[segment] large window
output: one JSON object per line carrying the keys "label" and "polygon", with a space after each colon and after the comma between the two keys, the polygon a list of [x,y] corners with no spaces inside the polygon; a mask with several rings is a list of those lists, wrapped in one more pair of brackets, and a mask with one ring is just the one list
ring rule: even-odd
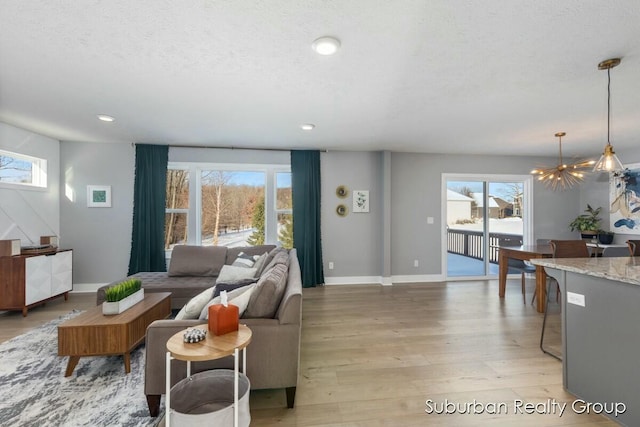
{"label": "large window", "polygon": [[167,175],[167,196],[165,230],[165,250],[171,250],[175,244],[216,245],[229,247],[279,242],[283,247],[293,247],[292,229],[291,174],[289,170],[283,170],[282,166],[262,166],[201,164],[185,163],[170,163]]}
{"label": "large window", "polygon": [[47,188],[47,176],[46,172],[47,164],[47,160],[34,157],[6,151],[0,150],[0,184],[18,185]]}

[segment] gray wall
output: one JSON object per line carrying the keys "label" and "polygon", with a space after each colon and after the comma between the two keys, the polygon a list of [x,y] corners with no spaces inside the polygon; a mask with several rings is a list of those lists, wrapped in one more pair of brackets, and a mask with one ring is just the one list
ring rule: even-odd
{"label": "gray wall", "polygon": [[[418,281],[442,276],[441,235],[441,177],[443,173],[506,174],[527,174],[537,163],[548,163],[555,159],[484,156],[458,156],[433,154],[331,151],[322,154],[322,233],[324,266],[327,283],[360,283],[384,281],[386,263],[390,263],[391,276],[415,276]],[[60,235],[64,237],[65,246],[76,248],[74,264],[74,283],[97,285],[115,280],[126,274],[129,256],[133,197],[134,149],[131,145],[62,142],[61,147],[61,174],[65,183],[75,189],[77,197],[74,202],[62,197],[60,203]],[[608,206],[608,183],[601,177],[593,176],[584,185],[565,192],[549,191],[536,181],[534,185],[534,237],[576,238],[577,234],[569,231],[568,223],[583,210],[587,202],[597,206]],[[287,152],[256,152],[243,150],[177,149],[171,148],[170,161],[185,161],[287,164],[290,160]],[[113,185],[113,208],[86,208],[86,188],[88,184]],[[352,190],[370,190],[370,213],[352,213]],[[349,187],[349,197],[340,200],[334,192],[338,184]],[[335,214],[335,208],[341,201],[349,207],[349,213],[344,219]],[[434,217],[434,225],[426,224],[429,216]],[[329,261],[334,262],[334,270],[327,269]],[[419,267],[412,266],[415,259],[419,259]],[[382,205],[386,197],[390,206]],[[385,239],[385,229],[391,231]]]}
{"label": "gray wall", "polygon": [[[65,187],[74,195],[70,198],[62,197],[60,201],[61,225],[61,234],[64,238],[65,247],[74,248],[74,263],[73,278],[75,291],[96,288],[95,284],[103,284],[125,277],[128,269],[130,249],[133,208],[133,191],[135,156],[135,148],[130,144],[108,144],[73,142],[62,141],[61,146],[61,178]],[[110,185],[112,192],[112,208],[87,208],[87,185]]]}
{"label": "gray wall", "polygon": [[68,242],[60,232],[60,219],[59,200],[61,196],[59,176],[60,162],[60,152],[59,141],[15,127],[0,122],[0,149],[47,160],[47,188],[7,187],[0,187],[0,240],[9,239],[20,239],[23,246],[28,245],[39,244],[41,236],[56,235],[60,237],[59,244],[66,246]]}

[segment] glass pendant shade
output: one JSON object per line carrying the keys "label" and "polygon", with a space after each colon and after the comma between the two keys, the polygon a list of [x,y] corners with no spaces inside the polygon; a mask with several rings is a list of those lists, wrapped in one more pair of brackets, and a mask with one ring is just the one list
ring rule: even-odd
{"label": "glass pendant shade", "polygon": [[607,144],[602,155],[598,161],[595,165],[593,171],[596,172],[611,172],[625,169],[621,162],[615,154],[611,145]]}

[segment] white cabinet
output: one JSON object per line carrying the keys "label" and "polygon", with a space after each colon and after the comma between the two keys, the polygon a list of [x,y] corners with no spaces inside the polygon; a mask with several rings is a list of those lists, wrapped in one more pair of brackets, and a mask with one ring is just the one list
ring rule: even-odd
{"label": "white cabinet", "polygon": [[69,250],[60,250],[53,253],[37,255],[22,255],[10,257],[0,257],[0,289],[4,297],[0,300],[0,310],[21,310],[26,317],[28,308],[59,296],[63,296],[67,299],[68,293],[72,288],[72,264],[73,252]]}

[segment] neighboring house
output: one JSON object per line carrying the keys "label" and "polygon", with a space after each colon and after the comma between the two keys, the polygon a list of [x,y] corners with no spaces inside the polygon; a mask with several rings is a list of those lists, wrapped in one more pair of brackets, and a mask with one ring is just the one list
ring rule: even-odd
{"label": "neighboring house", "polygon": [[[475,202],[475,206],[472,213],[474,218],[483,218],[484,198],[482,193],[472,193],[472,196]],[[500,207],[496,201],[494,200],[493,196],[489,196],[488,201],[489,205],[487,210],[488,212],[489,218],[500,218]]]}
{"label": "neighboring house", "polygon": [[488,196],[498,205],[498,214],[497,218],[503,218],[510,217],[514,216],[514,207],[513,203],[508,202],[501,198],[492,196]]}
{"label": "neighboring house", "polygon": [[472,209],[473,199],[457,192],[447,189],[447,224],[454,224],[459,220],[471,220],[472,216]]}

